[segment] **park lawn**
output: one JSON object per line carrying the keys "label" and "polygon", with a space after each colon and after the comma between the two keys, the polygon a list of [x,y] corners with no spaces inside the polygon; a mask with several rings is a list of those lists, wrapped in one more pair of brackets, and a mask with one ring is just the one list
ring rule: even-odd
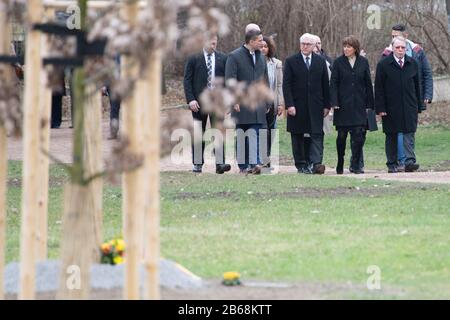
{"label": "park lawn", "polygon": [[[249,177],[227,175],[220,177],[206,174],[197,176],[187,173],[162,173],[162,214],[161,221],[162,255],[183,265],[203,278],[220,278],[223,272],[234,270],[241,272],[243,280],[254,279],[281,281],[296,281],[331,284],[353,284],[362,290],[349,292],[347,298],[450,298],[450,186],[396,183],[377,180],[359,180],[343,177],[284,175]],[[14,186],[8,189],[8,216],[7,261],[16,261],[19,256],[19,232],[20,187]],[[121,188],[107,186],[104,195],[104,234],[107,239],[121,234]],[[60,230],[62,187],[55,186],[50,189],[49,240],[49,258],[57,258]],[[368,277],[367,268],[374,264],[381,269],[382,291],[373,293],[364,288]]]}
{"label": "park lawn", "polygon": [[[419,126],[416,136],[416,156],[422,170],[450,170],[450,128],[445,126],[438,126],[428,125],[426,126]],[[364,149],[365,165],[366,169],[378,169],[386,170],[385,141],[385,135],[381,132],[381,126],[377,132],[368,132]],[[286,130],[286,121],[281,119],[278,123],[280,138],[279,143],[281,162],[282,164],[293,165],[290,134]],[[336,145],[336,132],[333,128],[333,133],[325,135],[324,148],[324,165],[335,168],[337,162]],[[350,145],[350,136],[347,140],[346,160],[345,167],[348,168],[351,154]]]}

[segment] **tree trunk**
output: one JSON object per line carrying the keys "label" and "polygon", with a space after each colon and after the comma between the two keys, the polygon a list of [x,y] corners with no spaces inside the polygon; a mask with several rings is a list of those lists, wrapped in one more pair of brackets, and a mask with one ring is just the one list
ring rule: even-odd
{"label": "tree trunk", "polygon": [[65,186],[64,195],[63,239],[62,244],[60,249],[62,254],[62,269],[60,273],[60,281],[59,286],[58,299],[70,299],[85,300],[89,298],[90,282],[90,271],[92,256],[92,249],[93,238],[92,225],[92,221],[87,213],[90,212],[93,206],[90,187],[74,183],[70,183]]}
{"label": "tree trunk", "polygon": [[[65,206],[63,218],[62,243],[61,248],[62,265],[58,295],[58,299],[87,299],[89,295],[90,281],[90,268],[94,251],[100,249],[95,247],[93,236],[95,232],[93,221],[95,221],[92,191],[86,181],[86,170],[84,165],[85,137],[85,71],[83,67],[75,69],[73,82],[74,90],[73,102],[76,116],[74,126],[73,163],[71,170],[71,182],[65,189]],[[78,0],[81,17],[81,29],[85,30],[86,26],[87,0]]]}

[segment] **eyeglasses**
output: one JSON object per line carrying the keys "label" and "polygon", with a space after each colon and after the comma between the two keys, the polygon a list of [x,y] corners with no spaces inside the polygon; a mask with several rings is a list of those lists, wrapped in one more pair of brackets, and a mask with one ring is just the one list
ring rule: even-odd
{"label": "eyeglasses", "polygon": [[403,49],[403,50],[407,48],[404,46],[395,46],[395,49]]}
{"label": "eyeglasses", "polygon": [[312,43],[301,43],[302,46],[311,46],[315,44]]}

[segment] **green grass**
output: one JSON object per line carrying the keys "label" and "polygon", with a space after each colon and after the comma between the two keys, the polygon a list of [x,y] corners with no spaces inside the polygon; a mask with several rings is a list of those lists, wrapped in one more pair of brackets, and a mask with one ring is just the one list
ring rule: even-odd
{"label": "green grass", "polygon": [[[443,298],[450,299],[450,185],[427,185],[323,176],[283,175],[253,177],[204,175],[196,176],[189,173],[162,173],[161,185],[162,209],[161,224],[162,256],[178,262],[202,277],[219,279],[224,271],[238,270],[244,279],[255,279],[279,281],[297,281],[322,284],[352,284],[362,289],[343,293],[345,298]],[[450,128],[436,126],[420,127],[417,136],[417,158],[424,169],[450,169]],[[21,162],[9,161],[10,185],[8,189],[6,258],[8,262],[19,260],[20,208],[20,196]],[[49,205],[49,258],[58,258],[61,232],[62,192],[61,182],[68,177],[62,166],[52,165],[50,169],[51,183]],[[120,188],[107,186],[104,193],[104,240],[122,235],[121,196]],[[366,169],[384,169],[384,136],[381,131],[368,134],[365,150]],[[382,273],[382,291],[374,293],[364,289],[368,276],[367,267],[371,265],[379,266]],[[280,124],[280,153],[286,164],[291,164],[291,151],[290,138],[285,129],[285,121]],[[335,166],[335,133],[326,136],[324,164]]]}
{"label": "green grass", "polygon": [[[348,298],[450,298],[450,186],[423,185],[354,179],[342,177],[322,177],[298,175],[284,175],[249,177],[225,175],[219,179],[214,175],[195,176],[189,173],[162,173],[162,213],[161,222],[162,256],[180,263],[204,278],[220,278],[224,271],[238,270],[244,279],[255,279],[340,284],[349,282],[364,288],[368,275],[365,270],[371,265],[380,266],[382,274],[382,288],[390,288],[375,294],[365,291],[348,293]],[[7,261],[15,261],[19,258],[20,208],[20,188],[11,186],[8,191],[8,216]],[[121,193],[118,187],[107,187],[104,196],[105,215],[104,224],[105,240],[121,234]],[[57,258],[60,229],[62,188],[55,187],[50,190],[49,236],[50,258]]]}
{"label": "green grass", "polygon": [[[417,160],[421,165],[422,169],[450,169],[450,128],[443,126],[420,126],[416,134],[416,152]],[[366,169],[385,169],[386,158],[385,155],[385,136],[382,132],[380,126],[380,130],[373,132],[368,132],[364,149],[365,165]],[[290,134],[286,132],[286,121],[279,121],[278,125],[280,134],[280,155],[284,163],[289,165],[293,164]],[[325,136],[324,149],[324,164],[335,168],[337,160],[335,139],[336,141],[336,133],[333,129],[333,132]],[[347,140],[346,165],[348,167],[351,152],[350,147],[349,136]]]}

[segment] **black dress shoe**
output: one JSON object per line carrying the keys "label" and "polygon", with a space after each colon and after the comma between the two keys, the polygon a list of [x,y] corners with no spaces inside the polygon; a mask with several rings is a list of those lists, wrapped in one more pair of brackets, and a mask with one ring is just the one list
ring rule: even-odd
{"label": "black dress shoe", "polygon": [[359,169],[358,167],[358,169],[354,169],[350,167],[349,170],[351,173],[356,174],[363,174],[365,173],[363,169]]}
{"label": "black dress shoe", "polygon": [[259,175],[261,174],[261,166],[257,165],[254,166],[248,169],[248,174]]}
{"label": "black dress shoe", "polygon": [[344,163],[345,162],[341,159],[338,159],[337,167],[336,168],[336,172],[338,175],[342,175],[344,171],[343,169]]}
{"label": "black dress shoe", "polygon": [[192,172],[197,173],[202,173],[202,165],[194,165]]}
{"label": "black dress shoe", "polygon": [[392,173],[390,174],[394,173],[398,173],[399,172],[397,168],[395,167],[389,167],[388,169],[388,173]]}
{"label": "black dress shoe", "polygon": [[231,165],[227,164],[223,164],[219,165],[216,165],[216,173],[219,174],[225,174],[223,173],[227,172],[231,170]]}
{"label": "black dress shoe", "polygon": [[413,163],[411,164],[409,164],[405,165],[405,172],[414,172],[418,170],[420,166],[419,164]]}
{"label": "black dress shoe", "polygon": [[325,166],[322,164],[318,164],[314,165],[312,172],[314,174],[321,175],[325,173]]}
{"label": "black dress shoe", "polygon": [[297,168],[297,172],[300,174],[311,174],[313,173],[309,167],[299,167],[301,168]]}

